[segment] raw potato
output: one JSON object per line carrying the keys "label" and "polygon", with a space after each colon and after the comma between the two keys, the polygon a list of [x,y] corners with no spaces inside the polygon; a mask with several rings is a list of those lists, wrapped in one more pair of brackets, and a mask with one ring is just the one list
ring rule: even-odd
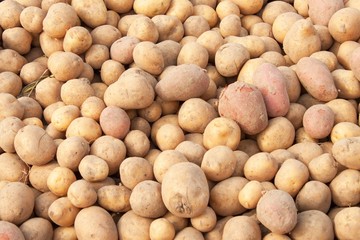
{"label": "raw potato", "polygon": [[32,218],[26,221],[22,224],[21,224],[19,228],[24,235],[26,240],[27,239],[37,239],[35,238],[44,239],[52,239],[53,237],[53,226],[52,226],[50,221],[39,217],[35,217],[37,218]]}
{"label": "raw potato", "polygon": [[170,0],[159,0],[161,1],[153,0],[149,1],[145,0],[135,0],[134,3],[133,7],[135,12],[138,14],[142,14],[151,17],[158,15],[165,14],[169,7],[171,2]]}
{"label": "raw potato", "polygon": [[153,170],[155,179],[160,183],[162,183],[164,175],[171,166],[177,163],[183,162],[187,162],[188,160],[184,154],[177,150],[164,150],[159,153],[155,158],[154,162],[153,163]]}
{"label": "raw potato", "polygon": [[260,240],[261,238],[261,233],[260,228],[257,222],[251,218],[247,216],[237,216],[229,219],[226,223],[224,227],[222,235],[222,239],[227,239],[231,240],[240,239],[249,239]]}
{"label": "raw potato", "polygon": [[146,159],[139,157],[129,157],[125,159],[124,159],[121,164],[119,168],[120,178],[122,184],[126,187],[130,189],[132,189],[139,183],[145,180],[151,180],[153,179],[153,175],[152,166]]}
{"label": "raw potato", "polygon": [[336,162],[333,156],[329,153],[324,153],[319,156],[314,158],[309,162],[308,167],[310,175],[310,177],[314,180],[316,180],[325,183],[329,183],[336,175],[338,171],[338,162]]}
{"label": "raw potato", "polygon": [[0,120],[2,120],[6,118],[7,117],[16,117],[20,119],[22,119],[25,111],[24,106],[20,103],[17,98],[9,93],[0,93],[0,104],[1,102],[0,109],[1,111],[0,116]]}
{"label": "raw potato", "polygon": [[[193,163],[187,162],[181,162],[183,163],[178,163],[169,168],[165,174],[162,183],[161,192],[163,201],[167,209],[175,215],[182,217],[196,217],[205,211],[210,197],[209,186],[208,188],[206,177],[200,167]],[[178,187],[173,189],[174,184]]]}
{"label": "raw potato", "polygon": [[191,218],[190,221],[192,226],[196,229],[202,232],[208,232],[212,230],[215,226],[217,221],[216,213],[214,211],[211,207],[207,207],[203,214],[200,215],[196,217]]}
{"label": "raw potato", "polygon": [[100,126],[96,121],[91,118],[85,117],[80,117],[73,120],[68,127],[66,131],[66,136],[67,138],[75,136],[83,137],[84,139],[90,143],[94,142],[94,141],[102,135],[102,131]]}
{"label": "raw potato", "polygon": [[175,229],[172,223],[170,222],[165,218],[158,218],[151,222],[149,231],[150,239],[157,240],[170,240],[174,239],[175,235]]}
{"label": "raw potato", "polygon": [[100,206],[109,211],[116,212],[126,212],[130,210],[131,209],[130,202],[131,190],[125,187],[126,186],[112,185],[108,185],[102,187],[97,190],[97,194],[95,191],[95,196],[97,196],[97,201],[99,205]]}
{"label": "raw potato", "polygon": [[18,131],[26,125],[19,118],[11,116],[5,118],[0,121],[0,148],[4,151],[8,153],[15,153],[14,143],[14,139]]}
{"label": "raw potato", "polygon": [[353,169],[360,170],[360,165],[358,157],[359,155],[358,150],[359,152],[360,137],[348,137],[350,138],[346,138],[336,141],[334,144],[332,148],[332,152],[334,157],[336,161],[348,168]]}
{"label": "raw potato", "polygon": [[4,153],[0,154],[0,168],[3,169],[7,169],[7,171],[2,171],[0,174],[0,181],[19,182],[27,183],[28,181],[29,167],[20,159],[18,155],[11,153]]}
{"label": "raw potato", "polygon": [[64,167],[55,167],[50,173],[47,179],[47,185],[50,191],[56,195],[60,197],[66,196],[68,191],[69,186],[74,182],[76,181],[76,177],[74,173],[71,169]]}
{"label": "raw potato", "polygon": [[246,208],[249,209],[255,209],[258,202],[262,195],[262,191],[264,191],[264,187],[263,186],[259,181],[253,180],[247,183],[240,191],[238,196],[240,204]]}
{"label": "raw potato", "polygon": [[80,179],[73,182],[69,185],[67,193],[67,196],[70,201],[75,207],[82,208],[90,207],[91,206],[96,202],[97,198],[97,194],[95,190],[91,184],[85,180],[84,179]]}
{"label": "raw potato", "polygon": [[22,232],[19,228],[19,227],[12,223],[7,221],[1,220],[0,223],[0,236],[5,239],[21,240],[25,240],[25,238]]}
{"label": "raw potato", "polygon": [[80,162],[78,168],[80,174],[86,181],[93,182],[105,180],[108,175],[109,171],[109,168],[105,160],[102,159],[94,155],[86,155]]}
{"label": "raw potato", "polygon": [[200,240],[204,240],[203,236],[201,232],[197,230],[193,227],[189,226],[191,227],[187,227],[178,232],[175,237],[174,240],[189,239]]}
{"label": "raw potato", "polygon": [[350,27],[357,23],[360,19],[360,10],[355,8],[347,7],[346,7],[339,10],[333,14],[329,20],[328,24],[328,28],[331,35],[337,42],[342,43],[346,41],[356,41],[360,36],[360,32],[358,28],[356,28]]}
{"label": "raw potato", "polygon": [[31,168],[29,172],[29,181],[34,188],[42,192],[46,192],[50,190],[49,189],[47,185],[47,178],[52,170],[60,165],[55,161],[51,161],[48,163],[40,166],[34,165]]}
{"label": "raw potato", "polygon": [[360,201],[360,180],[359,182],[360,172],[352,169],[346,169],[341,172],[331,181],[329,185],[331,192],[332,196],[332,200],[336,205],[340,207],[353,206],[357,205]]}
{"label": "raw potato", "polygon": [[163,71],[164,67],[164,59],[161,50],[159,49],[157,45],[152,42],[148,41],[144,41],[139,43],[134,47],[133,53],[134,63],[140,68],[154,75],[158,75]]}
{"label": "raw potato", "polygon": [[340,239],[344,239],[345,238],[351,240],[356,240],[360,233],[359,223],[360,222],[355,220],[358,219],[360,215],[360,207],[349,207],[341,210],[335,215],[334,222],[334,228],[336,237]]}
{"label": "raw potato", "polygon": [[63,167],[65,167],[75,171],[78,169],[78,166],[82,158],[90,152],[90,146],[86,139],[80,136],[72,136],[74,137],[69,137],[67,138],[58,145],[56,155],[58,164]]}
{"label": "raw potato", "polygon": [[292,197],[287,193],[281,190],[269,190],[261,197],[257,205],[256,210],[257,217],[260,222],[273,233],[281,234],[285,234],[291,232],[297,224],[297,211],[295,203]]}
{"label": "raw potato", "polygon": [[245,177],[249,180],[256,180],[261,182],[264,181],[269,181],[273,179],[277,173],[279,168],[279,166],[277,162],[274,157],[271,156],[270,153],[264,152],[260,152],[253,155],[245,162],[244,169],[244,173]]}
{"label": "raw potato", "polygon": [[220,74],[226,77],[230,77],[237,76],[245,62],[250,59],[250,54],[248,50],[242,45],[238,43],[226,43],[221,46],[216,52],[215,57],[215,65],[217,69]]}
{"label": "raw potato", "polygon": [[48,209],[48,214],[51,220],[55,223],[60,226],[67,227],[72,226],[74,223],[76,216],[80,210],[80,209],[71,204],[70,200],[66,197],[61,197],[52,202]]}
{"label": "raw potato", "polygon": [[129,240],[134,239],[132,238],[145,239],[150,239],[149,233],[151,222],[152,224],[153,219],[141,217],[137,215],[131,210],[130,210],[123,214],[117,223],[117,225],[118,235],[120,239]]}
{"label": "raw potato", "polygon": [[317,104],[312,106],[306,110],[303,116],[303,124],[305,132],[311,137],[315,139],[320,139],[324,138],[328,136],[332,130],[334,125],[335,115],[331,108],[324,104]]}
{"label": "raw potato", "polygon": [[102,131],[106,134],[116,138],[122,139],[126,138],[125,137],[128,133],[130,129],[130,119],[126,112],[122,108],[115,106],[109,106],[104,108],[99,117],[99,121]]}
{"label": "raw potato", "polygon": [[79,18],[88,26],[92,28],[105,24],[107,19],[107,13],[106,15],[107,10],[104,1],[98,0],[84,1],[86,0],[73,0],[75,1],[71,1],[71,5],[76,12]]}

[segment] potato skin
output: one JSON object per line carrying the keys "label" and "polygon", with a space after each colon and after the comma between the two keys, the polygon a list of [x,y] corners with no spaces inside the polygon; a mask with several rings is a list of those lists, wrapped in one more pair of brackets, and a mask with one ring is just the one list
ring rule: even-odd
{"label": "potato skin", "polygon": [[2,220],[0,220],[0,237],[3,239],[21,240],[25,240],[25,238],[21,230],[14,224],[10,222]]}
{"label": "potato skin", "polygon": [[360,207],[349,207],[341,210],[337,213],[334,219],[334,226],[335,234],[338,239],[343,239],[356,240],[360,234],[360,225],[358,220],[360,216]]}
{"label": "potato skin", "polygon": [[265,129],[268,124],[268,117],[264,100],[260,91],[253,85],[242,82],[237,81],[227,86],[222,92],[219,98],[219,102],[218,109],[220,116],[228,117],[234,120],[239,124],[241,129],[247,134],[254,135],[260,132]]}
{"label": "potato skin", "polygon": [[339,140],[335,142],[332,148],[332,151],[333,155],[337,162],[351,169],[353,169],[360,170],[359,151],[360,153],[360,137],[349,137],[351,138],[346,138]]}

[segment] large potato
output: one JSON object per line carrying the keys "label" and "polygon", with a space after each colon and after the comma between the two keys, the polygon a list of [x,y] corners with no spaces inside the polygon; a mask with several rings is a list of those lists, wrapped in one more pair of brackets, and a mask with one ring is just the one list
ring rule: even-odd
{"label": "large potato", "polygon": [[359,152],[360,150],[360,137],[348,137],[350,138],[346,138],[336,141],[334,144],[332,148],[332,152],[334,157],[336,161],[345,166],[351,169],[353,169],[360,170]]}
{"label": "large potato", "polygon": [[337,213],[334,219],[334,226],[335,234],[339,239],[343,239],[356,240],[360,234],[359,221],[356,220],[359,219],[360,215],[360,207],[349,207],[341,210]]}
{"label": "large potato", "polygon": [[[208,205],[210,193],[205,174],[203,172],[200,167],[193,163],[187,162],[182,162],[171,166],[165,174],[162,183],[161,193],[163,201],[167,209],[175,215],[182,217],[195,217],[203,213]],[[178,186],[175,188],[172,186]]]}
{"label": "large potato", "polygon": [[88,26],[92,28],[105,24],[107,20],[107,10],[104,1],[98,0],[84,1],[86,0],[73,0],[75,1],[71,1],[71,5],[77,14],[78,17]]}

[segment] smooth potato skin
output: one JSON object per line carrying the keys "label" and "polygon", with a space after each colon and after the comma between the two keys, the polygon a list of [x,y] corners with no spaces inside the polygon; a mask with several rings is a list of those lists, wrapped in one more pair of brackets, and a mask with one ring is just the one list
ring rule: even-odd
{"label": "smooth potato skin", "polygon": [[264,100],[260,91],[253,85],[248,84],[243,82],[236,82],[229,85],[224,89],[219,98],[219,102],[218,109],[220,116],[228,117],[234,120],[239,124],[241,129],[247,134],[254,135],[260,132],[265,129],[268,124],[268,117]]}

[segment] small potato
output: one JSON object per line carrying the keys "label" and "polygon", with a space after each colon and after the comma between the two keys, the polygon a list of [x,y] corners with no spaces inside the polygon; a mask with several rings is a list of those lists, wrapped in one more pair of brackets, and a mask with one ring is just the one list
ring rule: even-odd
{"label": "small potato", "polygon": [[137,66],[146,71],[154,75],[158,75],[163,71],[164,67],[164,59],[161,51],[155,43],[148,41],[144,41],[139,43],[134,47],[133,54],[134,62]]}
{"label": "small potato", "polygon": [[152,165],[145,159],[140,157],[128,157],[123,160],[119,168],[120,178],[122,184],[126,187],[130,189],[132,189],[140,182],[146,180],[152,180],[154,176],[153,173],[152,169]]}
{"label": "small potato", "polygon": [[220,181],[225,179],[231,176],[235,170],[236,162],[236,156],[232,150],[232,149],[226,146],[220,146],[216,146],[210,149],[204,154],[203,159],[201,163],[201,168],[204,172],[208,180],[215,181]]}
{"label": "small potato", "polygon": [[20,182],[27,183],[28,180],[29,168],[16,154],[10,153],[3,153],[1,154],[0,155],[0,168],[2,169],[6,169],[6,171],[2,171],[0,174],[0,181]]}
{"label": "small potato", "polygon": [[244,173],[245,177],[249,180],[256,180],[261,182],[264,181],[268,181],[272,180],[277,172],[279,167],[278,164],[275,159],[269,154],[271,153],[264,152],[260,152],[251,156],[246,162],[244,166]]}
{"label": "small potato", "polygon": [[72,226],[74,223],[76,216],[80,210],[81,209],[77,208],[71,204],[70,200],[66,197],[61,197],[52,202],[48,209],[48,214],[51,220],[55,223],[60,226],[67,227]]}
{"label": "small potato", "polygon": [[95,44],[99,44],[107,46],[109,49],[113,43],[114,42],[119,39],[121,38],[121,32],[115,27],[114,26],[105,24],[106,25],[102,25],[98,26],[91,31],[92,43]]}
{"label": "small potato", "polygon": [[26,58],[24,57],[14,50],[10,49],[0,49],[0,72],[12,72],[18,74],[20,74],[19,73],[21,69],[27,62]]}
{"label": "small potato", "polygon": [[86,155],[80,162],[78,168],[81,175],[84,179],[90,182],[98,181],[102,181],[103,180],[107,177],[109,172],[109,168],[105,160],[102,159],[94,155]]}
{"label": "small potato", "polygon": [[122,64],[129,64],[133,62],[133,57],[132,53],[134,48],[140,41],[138,38],[130,36],[124,36],[114,42],[113,43],[110,48],[110,56],[112,60],[118,61]]}
{"label": "small potato", "polygon": [[66,131],[66,137],[68,138],[74,136],[79,136],[84,138],[90,143],[94,142],[94,141],[102,135],[102,131],[100,126],[96,121],[91,118],[85,117],[80,117],[73,120],[68,127]]}
{"label": "small potato", "polygon": [[[178,120],[178,116],[175,114],[169,114],[161,117],[156,121],[152,124],[151,131],[151,140],[154,142],[156,142],[156,136],[158,131],[160,127],[166,124],[171,124],[179,126]],[[201,141],[202,143],[202,138]]]}
{"label": "small potato", "polygon": [[33,192],[29,186],[24,183],[18,182],[9,182],[2,187],[0,193],[0,219],[19,225],[29,219],[33,211],[34,206],[35,202],[35,197]]}
{"label": "small potato", "polygon": [[0,104],[1,102],[0,109],[1,111],[0,116],[0,120],[2,120],[8,117],[16,117],[20,119],[22,119],[24,115],[24,111],[25,111],[24,107],[17,98],[9,93],[0,93]]}
{"label": "small potato", "polygon": [[356,124],[351,122],[340,122],[336,124],[331,131],[330,138],[332,143],[334,143],[342,139],[352,137],[360,137],[360,129],[359,125]]}
{"label": "small potato", "polygon": [[332,196],[332,200],[337,206],[342,207],[353,206],[357,205],[360,201],[360,193],[359,195],[360,187],[360,182],[359,180],[360,172],[356,170],[352,169],[346,169],[342,171],[331,181],[329,186],[331,191]]}
{"label": "small potato", "polygon": [[170,4],[169,8],[167,10],[166,15],[174,16],[178,18],[183,24],[185,20],[193,14],[193,5],[191,1],[175,0],[173,1],[171,1]]}
{"label": "small potato", "polygon": [[151,126],[149,122],[143,118],[139,117],[136,117],[131,120],[130,130],[139,130],[146,134],[145,135],[149,137],[151,132]]}
{"label": "small potato", "polygon": [[67,30],[64,37],[63,42],[63,48],[65,52],[72,52],[79,55],[84,53],[89,49],[93,42],[91,35],[89,31],[89,30],[82,26],[74,26]]}
{"label": "small potato", "polygon": [[235,36],[230,36],[225,39],[226,42],[229,43],[237,43],[242,45],[247,49],[250,54],[250,58],[255,58],[259,57],[266,51],[265,47],[265,43],[262,39],[261,37],[254,35],[247,35],[245,36],[239,36],[241,37]]}
{"label": "small potato", "polygon": [[22,232],[17,225],[7,221],[1,220],[0,223],[0,236],[5,239],[21,240],[25,240],[24,234]]}
{"label": "small potato", "polygon": [[137,184],[132,190],[130,197],[130,204],[131,208],[134,212],[136,214],[142,217],[154,218],[158,218],[164,215],[167,211],[167,210],[162,200],[161,189],[161,184],[155,181],[151,180],[146,180]]}
{"label": "small potato", "polygon": [[71,169],[64,167],[55,167],[50,173],[47,178],[47,185],[50,191],[56,195],[60,197],[62,197],[67,195],[68,189],[71,184],[76,181],[76,177],[74,173]]}
{"label": "small potato", "polygon": [[[162,182],[161,191],[162,199],[167,209],[175,215],[181,217],[187,217],[189,218],[198,216],[205,211],[209,201],[210,194],[205,174],[202,171],[200,167],[193,163],[187,162],[182,162],[171,166],[165,174]],[[173,189],[174,184],[178,187]]]}
{"label": "small potato", "polygon": [[206,148],[209,149],[219,145],[224,145],[229,147],[233,150],[236,150],[239,144],[241,137],[241,130],[238,124],[233,120],[228,118],[222,117],[218,117],[211,120],[207,125],[204,131],[203,136],[203,143]]}
{"label": "small potato", "polygon": [[76,234],[79,239],[86,239],[93,238],[98,239],[102,238],[109,239],[118,239],[118,234],[116,225],[111,216],[109,212],[102,208],[97,206],[90,206],[92,207],[85,208],[80,210],[77,215],[74,222],[74,226]]}
{"label": "small potato", "polygon": [[125,71],[125,68],[120,62],[110,59],[108,60],[107,60],[101,65],[100,74],[102,81],[103,82],[107,85],[109,85],[117,81],[121,74]]}
{"label": "small potato", "polygon": [[[247,178],[241,177],[230,177],[226,179],[215,184],[215,186],[211,189],[210,194],[209,206],[215,211],[217,215],[225,217],[226,216],[237,215],[242,213],[247,210],[239,203],[238,196],[240,191],[248,182]],[[226,204],[223,203],[226,202]]]}
{"label": "small potato", "polygon": [[97,192],[97,201],[100,206],[105,209],[109,211],[116,212],[126,212],[130,210],[131,209],[130,202],[131,190],[130,190],[124,186],[118,185],[107,185],[109,186],[104,186],[98,189]]}
{"label": "small potato", "polygon": [[293,239],[330,239],[334,239],[334,234],[333,225],[331,219],[324,213],[320,211],[316,210],[310,210],[304,211],[299,213],[297,219],[297,223],[295,227],[289,235]]}
{"label": "small potato", "polygon": [[204,232],[208,232],[212,230],[215,226],[217,221],[216,213],[214,211],[211,207],[207,207],[204,212],[204,213],[196,217],[191,218],[190,221],[192,226],[199,231]]}
{"label": "small potato", "polygon": [[21,91],[22,87],[22,79],[16,74],[12,72],[8,71],[4,71],[0,73],[0,92],[4,93],[8,93],[16,97],[17,96],[18,96]]}
{"label": "small potato", "polygon": [[91,0],[91,2],[80,0],[75,0],[70,2],[72,7],[76,12],[79,18],[88,26],[92,28],[105,24],[107,19],[107,11],[105,3],[103,1],[95,0]]}
{"label": "small potato", "polygon": [[77,118],[80,117],[80,108],[74,105],[66,105],[61,107],[60,107],[54,111],[51,117],[51,122],[54,127],[59,131],[66,131],[66,130],[72,121]]}
{"label": "small potato", "polygon": [[5,29],[2,34],[2,44],[6,49],[10,49],[14,50],[20,54],[22,55],[26,54],[30,51],[31,47],[32,37],[30,33],[28,31],[21,27],[15,27],[13,28]]}
{"label": "small potato", "polygon": [[178,54],[177,59],[177,63],[178,65],[185,64],[193,64],[197,65],[202,68],[206,68],[207,64],[208,64],[209,56],[208,52],[206,48],[200,44],[196,42],[191,42],[184,44]]}
{"label": "small potato", "polygon": [[269,233],[265,235],[263,239],[264,240],[291,240],[288,236],[284,234]]}
{"label": "small potato", "polygon": [[172,40],[178,42],[181,40],[184,34],[184,28],[181,21],[176,17],[175,16],[165,15],[156,15],[151,19],[155,24],[159,33],[158,43],[159,42],[161,42],[165,40]]}
{"label": "small potato", "polygon": [[[328,68],[328,69],[332,72],[337,69],[338,61],[338,60],[335,54],[329,51],[323,51],[315,52],[309,56],[317,59],[324,63]],[[336,74],[332,75],[335,76]],[[334,80],[335,82],[335,79]]]}
{"label": "small potato", "polygon": [[158,15],[165,14],[170,5],[171,1],[169,0],[163,0],[159,1],[153,0],[149,1],[143,0],[135,0],[133,6],[134,10],[137,14],[141,14],[145,15],[149,17],[154,17],[152,16]]}
{"label": "small potato", "polygon": [[274,37],[278,42],[283,43],[286,34],[294,23],[299,20],[304,18],[299,14],[291,11],[289,12],[285,12],[279,15],[275,18],[273,23],[272,26],[272,32],[274,36]]}
{"label": "small potato", "polygon": [[5,29],[15,27],[19,27],[20,25],[20,17],[21,13],[24,8],[24,6],[18,2],[16,1],[3,1],[0,6],[0,13],[2,17],[0,23],[1,28]]}
{"label": "small potato", "polygon": [[65,105],[61,100],[61,89],[62,83],[56,79],[48,77],[39,82],[36,86],[35,91],[35,98],[40,105],[44,108],[44,116],[46,121],[50,122],[49,118],[51,114],[45,114],[48,110],[45,108],[54,103],[53,107],[59,105]]}
{"label": "small potato", "polygon": [[56,240],[66,240],[64,239],[71,240],[77,240],[77,238],[74,227],[72,226],[68,227],[64,227],[58,226],[60,227],[55,228],[53,234],[53,239]]}
{"label": "small potato", "polygon": [[130,127],[130,121],[129,117],[124,110],[118,107],[114,106],[109,106],[105,108],[104,108],[100,115],[99,121],[102,131],[106,134],[117,138],[122,139],[126,136],[129,131]]}
{"label": "small potato", "polygon": [[290,232],[296,226],[297,222],[297,211],[295,203],[292,197],[288,193],[281,190],[270,190],[264,193],[264,194],[260,199],[257,205],[256,210],[257,217],[261,224],[262,224],[272,232],[279,234],[285,234]]}
{"label": "small potato", "polygon": [[79,179],[71,183],[68,188],[67,195],[67,196],[70,201],[75,207],[82,208],[86,208],[91,206],[96,202],[97,198],[97,194],[93,186],[87,181],[83,179]]}
{"label": "small potato", "polygon": [[260,58],[256,58],[250,59],[244,63],[244,64],[241,69],[237,78],[238,81],[246,82],[246,83],[254,85],[253,79],[254,73],[255,73],[257,68],[264,63],[266,63],[266,60],[262,58],[258,57]]}
{"label": "small potato", "polygon": [[242,66],[243,66],[246,61],[250,59],[250,54],[248,50],[243,46],[241,44],[235,43],[227,43],[223,45],[216,51],[215,58],[215,65],[220,74],[226,77],[230,77],[238,75]]}
{"label": "small potato", "polygon": [[108,47],[104,45],[100,44],[94,44],[89,47],[85,54],[85,62],[89,64],[93,69],[101,69],[103,63],[108,60],[110,59],[110,51]]}
{"label": "small potato", "polygon": [[118,235],[120,239],[130,239],[134,238],[143,239],[150,239],[150,235],[149,237],[150,231],[150,226],[153,221],[153,219],[141,217],[136,214],[131,210],[123,214],[117,223]]}
{"label": "small potato", "polygon": [[[28,164],[33,165],[41,165],[45,164],[49,162],[54,158],[56,151],[56,146],[54,140],[46,133],[44,129],[38,126],[34,125],[27,125],[19,130],[16,135],[14,139],[14,146],[17,153],[22,160]],[[29,136],[33,140],[29,143]]]}
{"label": "small potato", "polygon": [[312,142],[304,142],[302,143],[297,143],[288,148],[287,150],[294,154],[296,159],[302,162],[307,166],[311,160],[317,157],[324,153],[323,152],[322,148],[316,143]]}
{"label": "small potato", "polygon": [[138,115],[150,123],[154,122],[160,118],[162,114],[162,110],[160,102],[154,101],[151,105],[145,108],[141,109],[138,110]]}
{"label": "small potato", "polygon": [[106,106],[104,102],[101,98],[95,96],[91,96],[84,100],[84,101],[81,106],[80,109],[81,116],[85,117],[89,117],[97,121],[99,120],[101,113],[105,108]]}
{"label": "small potato", "polygon": [[338,164],[330,153],[325,153],[315,158],[314,158],[309,162],[308,167],[310,175],[311,178],[318,181],[325,183],[329,183],[336,176],[338,169]]}
{"label": "small potato", "polygon": [[139,157],[144,157],[148,152],[150,148],[150,142],[146,134],[139,130],[133,130],[129,131],[124,139],[124,143],[126,147],[128,157],[132,157],[136,156]]}
{"label": "small potato", "polygon": [[359,146],[360,142],[360,137],[346,137],[342,139],[335,142],[332,148],[332,153],[336,161],[340,163],[342,165],[348,168],[353,169],[360,170],[360,166],[358,157],[359,157],[358,151],[360,150]]}
{"label": "small potato", "polygon": [[155,137],[157,146],[158,146],[160,150],[165,151],[163,150],[175,149],[179,144],[185,140],[185,136],[183,131],[180,127],[180,126],[172,124],[163,124],[158,130]]}
{"label": "small potato", "polygon": [[157,240],[170,240],[174,239],[175,235],[175,229],[172,223],[170,222],[165,218],[158,218],[151,222],[149,231],[150,239]]}
{"label": "small potato", "polygon": [[[267,113],[265,103],[262,96],[261,92],[255,86],[241,82],[237,81],[237,82],[230,84],[221,94],[219,98],[219,112],[220,116],[227,117],[236,121],[239,125],[241,129],[244,133],[252,135],[256,134],[260,132],[265,129],[268,123]],[[243,99],[246,99],[247,104],[241,105],[237,104],[243,102]]]}
{"label": "small potato", "polygon": [[34,212],[36,216],[49,220],[51,220],[48,214],[48,209],[52,202],[59,198],[59,197],[49,191],[42,193],[38,196],[35,199]]}
{"label": "small potato", "polygon": [[329,187],[325,184],[319,181],[308,181],[302,188],[297,195],[295,200],[297,208],[300,212],[310,210],[317,210],[326,213],[329,211],[331,203],[331,192]]}
{"label": "small potato", "polygon": [[53,38],[57,38],[59,39],[65,37],[66,31],[72,27],[80,25],[80,20],[74,8],[70,5],[63,2],[58,2],[51,5],[48,10],[46,15],[43,21],[43,31],[48,35]]}
{"label": "small potato", "polygon": [[326,103],[326,105],[330,107],[334,113],[335,114],[335,118],[334,123],[335,124],[342,122],[346,122],[357,123],[357,115],[356,108],[352,105],[350,101],[343,99],[338,98]]}
{"label": "small potato", "polygon": [[24,112],[23,119],[30,118],[36,118],[41,119],[43,110],[40,104],[34,99],[30,97],[22,96],[24,97],[19,97],[18,100],[20,103],[24,108]]}
{"label": "small potato", "polygon": [[264,188],[261,183],[255,180],[253,180],[246,183],[246,184],[240,191],[238,197],[240,204],[246,208],[247,209],[255,209],[258,202],[262,195],[262,191],[264,191]]}
{"label": "small potato", "polygon": [[90,146],[86,139],[80,136],[72,136],[74,137],[69,137],[59,144],[58,148],[56,153],[57,161],[61,167],[65,167],[71,169],[72,171],[76,171],[81,160],[84,157],[90,152]]}
{"label": "small potato", "polygon": [[243,139],[239,144],[237,149],[244,152],[250,156],[254,155],[255,154],[260,152],[260,150],[257,144],[256,140],[250,139]]}
{"label": "small potato", "polygon": [[210,30],[210,28],[209,24],[206,19],[202,16],[198,15],[196,16],[192,15],[185,20],[183,24],[184,28],[184,35],[187,36],[191,36],[198,37],[205,32]]}
{"label": "small potato", "polygon": [[349,207],[341,210],[337,213],[334,219],[334,229],[336,237],[340,239],[345,238],[350,240],[354,240],[359,236],[360,232],[359,223],[360,222],[355,219],[358,219],[360,215],[360,207]]}
{"label": "small potato", "polygon": [[183,162],[187,162],[188,161],[186,157],[180,152],[176,150],[165,150],[161,152],[160,152],[155,159],[153,164],[153,168],[154,176],[159,183],[163,183],[162,182],[164,175],[171,166],[177,163]]}
{"label": "small potato", "polygon": [[204,4],[195,4],[193,8],[193,16],[203,16],[206,20],[211,28],[216,26],[218,22],[218,17],[214,8],[208,5]]}
{"label": "small potato", "polygon": [[43,239],[52,239],[53,237],[53,227],[50,221],[39,217],[35,217],[37,218],[32,218],[28,220],[21,224],[19,228],[24,235],[26,240],[27,239],[34,239],[38,238]]}
{"label": "small potato", "polygon": [[143,41],[147,41],[155,43],[158,41],[159,37],[159,32],[154,22],[148,17],[147,16],[139,15],[139,17],[135,18],[129,27],[127,32],[127,36],[134,37],[138,39],[142,42]]}
{"label": "small potato", "polygon": [[15,153],[14,140],[16,135],[19,130],[25,126],[25,124],[19,118],[10,116],[5,118],[0,121],[0,148],[4,151],[8,153]]}
{"label": "small potato", "polygon": [[164,41],[157,43],[157,45],[160,49],[162,53],[164,60],[164,69],[169,66],[174,65],[176,65],[178,56],[181,49],[181,44],[172,40],[164,40]]}
{"label": "small potato", "polygon": [[295,197],[303,186],[309,179],[309,171],[305,164],[298,160],[294,159],[288,159],[283,162],[275,176],[274,181],[275,186],[280,190],[284,191],[288,193],[293,197]]}
{"label": "small potato", "polygon": [[226,16],[224,16],[221,20],[219,24],[219,27],[221,35],[225,38],[229,36],[240,36],[241,34],[241,21],[239,15],[235,14],[230,14]]}
{"label": "small potato", "polygon": [[224,217],[217,221],[217,222],[214,228],[210,231],[204,234],[205,239],[208,240],[212,240],[221,239],[222,237],[223,229],[227,221],[233,217],[231,216],[226,216],[228,217]]}
{"label": "small potato", "polygon": [[269,120],[268,125],[263,131],[258,134],[256,139],[259,147],[261,151],[267,152],[271,152],[277,149],[285,149],[289,147],[293,144],[295,137],[295,129],[291,122],[287,118],[283,117],[276,117]]}
{"label": "small potato", "polygon": [[303,127],[302,127],[298,129],[297,128],[295,135],[295,143],[307,142],[311,142],[318,143],[319,141],[319,140],[312,137],[307,133]]}
{"label": "small potato", "polygon": [[[175,67],[169,70],[163,78],[157,84],[155,88],[156,93],[162,100],[167,101],[185,101],[191,98],[199,97],[208,89],[210,79],[204,70],[198,66],[194,64],[183,64]],[[185,88],[180,88],[180,86],[188,86]]]}
{"label": "small potato", "polygon": [[336,41],[341,43],[347,41],[355,41],[360,37],[360,33],[359,29],[350,27],[355,25],[360,19],[360,10],[355,8],[347,7],[343,7],[345,8],[340,9],[333,14],[329,20],[328,25],[329,32]]}
{"label": "small potato", "polygon": [[317,139],[321,139],[327,137],[331,132],[334,125],[335,114],[334,113],[331,109],[331,108],[324,104],[317,104],[312,106],[306,110],[303,116],[303,124],[305,132],[311,137]]}
{"label": "small potato", "polygon": [[[50,71],[58,81],[65,81],[79,77],[79,76],[83,70],[84,66],[83,60],[77,55],[76,54],[71,52],[58,51],[53,53],[49,56],[48,63],[48,67]],[[71,69],[71,71],[64,71],[64,69]]]}
{"label": "small potato", "polygon": [[233,14],[240,17],[240,10],[238,6],[232,1],[220,1],[216,6],[215,10],[220,20],[221,20],[227,16]]}
{"label": "small potato", "polygon": [[236,216],[229,219],[224,226],[224,227],[222,235],[222,239],[237,239],[235,238],[241,239],[241,238],[245,239],[250,238],[257,239],[261,239],[261,231],[259,226],[257,222],[250,217],[246,216]]}
{"label": "small potato", "polygon": [[359,97],[360,86],[360,82],[358,80],[355,76],[353,71],[349,70],[341,69],[337,69],[333,71],[332,70],[332,74],[336,88],[340,90],[338,96],[342,98],[349,99],[355,99]]}

